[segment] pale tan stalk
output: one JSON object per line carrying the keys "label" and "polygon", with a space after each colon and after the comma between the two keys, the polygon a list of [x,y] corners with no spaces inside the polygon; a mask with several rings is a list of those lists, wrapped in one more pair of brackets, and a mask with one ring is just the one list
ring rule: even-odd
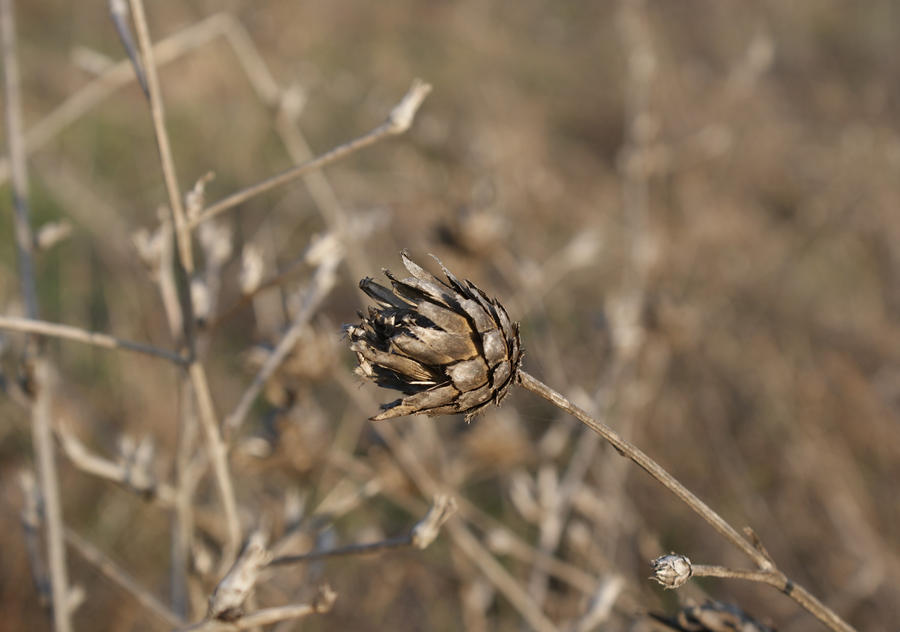
{"label": "pale tan stalk", "polygon": [[[238,515],[233,482],[229,471],[227,452],[216,416],[205,370],[196,357],[191,299],[185,292],[181,299],[181,309],[184,326],[184,341],[191,359],[188,368],[188,376],[196,398],[198,415],[204,434],[215,478],[223,506],[229,537],[223,552],[222,566],[227,568],[235,558],[241,542],[241,529]],[[189,227],[186,223],[181,195],[165,123],[163,102],[148,28],[142,0],[129,0],[148,86],[150,107],[175,231],[176,246],[179,252],[177,274],[187,276],[193,272],[194,266]]]}
{"label": "pale tan stalk", "polygon": [[853,632],[853,628],[806,590],[792,581],[776,568],[770,558],[761,547],[756,547],[700,499],[641,450],[623,438],[614,430],[592,417],[561,394],[521,369],[516,379],[520,385],[573,416],[606,440],[623,456],[627,457],[673,493],[719,533],[747,555],[757,566],[760,580],[776,587],[787,595],[835,632]]}
{"label": "pale tan stalk", "polygon": [[23,318],[0,315],[0,330],[17,331],[76,341],[102,348],[114,350],[120,349],[166,359],[178,365],[183,365],[187,362],[178,354],[170,351],[142,343],[121,339],[107,334],[88,331],[77,327],[27,318]]}

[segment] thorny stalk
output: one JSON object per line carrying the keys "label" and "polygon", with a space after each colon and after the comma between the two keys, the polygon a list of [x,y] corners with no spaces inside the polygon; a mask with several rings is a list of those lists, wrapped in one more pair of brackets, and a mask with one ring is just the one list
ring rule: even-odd
{"label": "thorny stalk", "polygon": [[592,417],[561,394],[521,369],[517,376],[517,382],[526,389],[538,395],[576,418],[606,440],[622,455],[630,459],[679,498],[718,532],[748,556],[757,566],[761,574],[759,580],[774,586],[787,595],[831,629],[837,632],[853,632],[853,628],[843,621],[840,617],[801,586],[797,585],[776,568],[767,555],[757,548],[700,499],[641,450],[623,438],[614,430]]}
{"label": "thorny stalk", "polygon": [[[237,510],[234,487],[228,466],[227,451],[216,416],[205,370],[196,356],[191,301],[188,292],[182,292],[181,307],[186,345],[191,359],[187,372],[196,399],[198,415],[204,433],[223,507],[228,531],[228,539],[223,551],[223,566],[229,566],[237,553],[241,539],[241,528]],[[175,230],[175,239],[179,254],[175,271],[184,279],[193,272],[194,266],[191,244],[190,231],[185,222],[184,210],[165,124],[162,97],[148,28],[142,0],[129,0],[147,82],[150,107]]]}
{"label": "thorny stalk", "polygon": [[[51,427],[53,389],[51,368],[41,356],[40,340],[32,338],[28,344],[26,361],[31,361],[34,398],[32,405],[32,437],[44,507],[47,555],[50,574],[54,628],[57,632],[68,632],[71,628],[67,571],[63,538],[63,522]],[[34,242],[29,213],[28,175],[23,134],[19,67],[18,63],[13,0],[1,0],[0,5],[0,37],[2,41],[6,110],[6,124],[13,184],[14,229],[18,258],[20,284],[27,317],[33,319],[39,318],[36,283],[32,257]]]}

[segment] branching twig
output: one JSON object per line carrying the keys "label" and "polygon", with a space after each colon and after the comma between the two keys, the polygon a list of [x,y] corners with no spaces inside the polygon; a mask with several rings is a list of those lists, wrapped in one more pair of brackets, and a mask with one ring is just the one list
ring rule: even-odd
{"label": "branching twig", "polygon": [[606,440],[622,455],[630,459],[679,498],[719,533],[747,555],[770,580],[765,582],[777,587],[830,628],[838,632],[852,632],[853,628],[803,588],[795,584],[776,568],[767,556],[743,536],[707,505],[641,450],[623,438],[611,428],[593,418],[562,395],[521,369],[517,377],[518,383],[528,390],[542,397],[556,406],[572,415]]}
{"label": "branching twig", "polygon": [[442,526],[456,510],[456,503],[452,496],[440,495],[435,498],[434,503],[426,516],[409,531],[406,535],[370,543],[348,545],[331,549],[310,552],[305,554],[280,556],[271,560],[268,566],[280,566],[297,563],[309,562],[326,558],[377,553],[393,550],[407,548],[426,549],[437,536]]}
{"label": "branching twig", "polygon": [[107,349],[122,349],[165,359],[179,365],[186,365],[186,360],[176,353],[154,346],[117,338],[107,334],[88,331],[77,327],[27,318],[4,316],[0,315],[0,330],[16,331],[72,340]]}
{"label": "branching twig", "polygon": [[130,0],[130,4],[147,82],[147,92],[163,173],[176,232],[181,263],[188,275],[193,273],[193,260],[191,240],[185,225],[185,214],[180,187],[178,181],[165,122],[165,112],[155,63],[154,54],[142,0]]}
{"label": "branching twig", "polygon": [[313,170],[318,169],[345,157],[356,151],[373,144],[389,136],[400,134],[406,131],[412,123],[418,108],[431,89],[429,84],[416,80],[402,100],[392,111],[386,121],[365,135],[338,146],[307,162],[235,193],[208,207],[188,222],[188,227],[193,228],[205,221],[258,195],[289,182]]}
{"label": "branching twig", "polygon": [[[497,589],[516,609],[530,626],[537,630],[553,631],[557,628],[534,603],[528,594],[471,531],[461,519],[448,521],[447,529],[456,547],[470,559]],[[397,461],[412,482],[425,494],[433,495],[445,492],[426,469],[418,455],[403,442],[394,426],[390,424],[376,424],[372,428],[388,445]],[[358,389],[347,388],[347,384],[342,378],[340,382],[350,397],[358,396],[363,392]],[[472,506],[463,498],[459,498],[465,518],[470,519],[466,512],[466,508]],[[364,410],[371,408],[372,402],[360,402],[360,408]]]}
{"label": "branching twig", "polygon": [[300,309],[290,326],[244,393],[233,411],[224,421],[224,431],[227,437],[231,437],[240,426],[266,382],[278,368],[293,348],[297,340],[318,306],[335,284],[335,270],[340,260],[340,252],[324,253],[324,259],[317,269],[312,281],[304,293]]}
{"label": "branching twig", "polygon": [[[57,435],[64,453],[77,468],[86,473],[130,488],[145,498],[157,500],[163,507],[170,508],[174,506],[175,500],[175,493],[172,487],[163,482],[157,482],[150,476],[143,473],[136,477],[124,464],[114,462],[91,453],[68,429],[61,425],[57,428]],[[140,485],[135,483],[136,478],[141,481]]]}
{"label": "branching twig", "polygon": [[542,397],[562,410],[572,415],[606,440],[622,455],[630,459],[678,497],[722,535],[740,549],[761,568],[768,568],[772,565],[762,554],[737,531],[707,505],[636,446],[625,440],[615,431],[601,422],[592,418],[588,413],[571,402],[561,394],[535,378],[522,369],[517,375],[518,383],[528,390]]}
{"label": "branching twig", "polygon": [[65,536],[67,544],[82,557],[93,565],[106,577],[136,599],[146,609],[170,626],[177,626],[184,625],[184,620],[168,608],[98,549],[70,529],[66,529]]}
{"label": "branching twig", "polygon": [[235,621],[207,620],[193,626],[182,628],[183,632],[232,632],[242,630],[249,630],[259,626],[268,625],[282,621],[294,620],[314,614],[324,614],[330,611],[338,595],[326,584],[319,587],[318,594],[312,603],[276,607],[264,609],[242,617]]}
{"label": "branching twig", "polygon": [[[185,340],[191,359],[188,369],[188,374],[196,399],[199,419],[204,432],[215,478],[222,501],[229,538],[223,552],[223,564],[230,565],[236,554],[241,540],[241,529],[238,515],[233,482],[228,467],[227,452],[216,417],[205,370],[196,357],[193,335],[194,326],[190,296],[182,292],[181,309],[184,326]],[[179,251],[177,271],[185,277],[194,270],[190,231],[185,222],[184,210],[164,120],[164,112],[156,68],[142,0],[130,0],[131,7],[148,86],[151,112],[175,230],[177,247]]]}

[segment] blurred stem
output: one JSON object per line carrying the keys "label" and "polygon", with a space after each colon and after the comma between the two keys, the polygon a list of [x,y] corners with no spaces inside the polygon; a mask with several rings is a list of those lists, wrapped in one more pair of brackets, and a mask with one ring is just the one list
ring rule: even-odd
{"label": "blurred stem", "polygon": [[853,628],[801,586],[797,585],[776,568],[766,555],[755,547],[719,515],[641,450],[620,436],[616,431],[590,416],[587,412],[574,404],[561,394],[523,370],[517,373],[517,381],[521,386],[545,399],[562,410],[572,415],[611,444],[621,455],[630,459],[673,493],[724,537],[741,550],[758,566],[759,571],[752,573],[755,579],[774,586],[790,597],[832,630],[839,632],[855,632]]}
{"label": "blurred stem", "polygon": [[111,581],[133,597],[148,611],[171,627],[185,624],[184,618],[166,607],[150,592],[144,588],[132,577],[123,570],[99,549],[70,529],[67,529],[65,533],[66,540],[70,547],[91,564]]}
{"label": "blurred stem", "polygon": [[[40,488],[44,506],[47,554],[49,564],[54,628],[58,632],[68,632],[71,628],[67,572],[63,536],[63,522],[51,427],[53,387],[50,368],[41,355],[40,340],[33,336],[26,349],[26,368],[31,374],[34,397],[31,408],[33,449],[36,457]],[[18,255],[19,277],[27,318],[38,318],[38,302],[33,262],[34,238],[31,227],[29,207],[28,175],[22,126],[21,89],[17,52],[13,0],[0,0],[0,37],[2,41],[6,110],[6,127],[12,176],[12,190],[14,210],[14,234]]]}
{"label": "blurred stem", "polygon": [[224,511],[228,534],[228,539],[222,554],[222,568],[228,568],[236,557],[241,541],[241,530],[232,478],[229,469],[227,451],[216,415],[204,367],[197,358],[192,306],[188,283],[194,268],[190,229],[185,220],[184,210],[164,118],[164,109],[152,45],[142,0],[129,0],[147,82],[149,102],[160,156],[160,161],[167,189],[177,250],[179,254],[175,269],[176,277],[181,280],[180,303],[185,345],[190,358],[187,373],[196,398],[199,421],[204,433],[208,451]]}
{"label": "blurred stem", "polygon": [[185,365],[185,360],[177,354],[154,346],[117,338],[107,334],[89,331],[76,327],[27,318],[4,316],[0,315],[0,330],[17,331],[77,341],[108,349],[121,349],[140,353],[165,359],[179,365]]}
{"label": "blurred stem", "polygon": [[[177,244],[182,265],[188,274],[193,273],[193,258],[190,235],[185,223],[185,213],[181,198],[181,191],[177,178],[168,135],[165,128],[165,112],[154,59],[153,51],[142,0],[129,0],[143,60],[146,77],[150,107],[161,163],[177,236]],[[135,70],[140,75],[140,67]]]}
{"label": "blurred stem", "polygon": [[[188,221],[188,228],[193,228],[205,221],[255,196],[280,186],[323,167],[390,136],[401,134],[408,130],[420,105],[432,88],[429,84],[415,80],[407,93],[390,114],[385,122],[362,136],[335,147],[319,156],[270,178],[241,190],[209,206]],[[343,226],[341,232],[343,237]]]}

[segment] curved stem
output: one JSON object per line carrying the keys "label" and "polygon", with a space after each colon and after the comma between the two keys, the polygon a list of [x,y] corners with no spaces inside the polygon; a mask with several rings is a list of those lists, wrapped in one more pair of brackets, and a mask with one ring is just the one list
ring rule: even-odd
{"label": "curved stem", "polygon": [[765,582],[778,588],[835,632],[854,632],[853,628],[801,586],[794,583],[775,567],[765,554],[759,550],[719,515],[645,453],[608,426],[590,416],[587,412],[570,402],[566,397],[521,369],[517,376],[517,381],[521,386],[545,399],[576,418],[606,440],[622,455],[630,459],[679,498],[718,532],[748,556],[760,570],[747,572],[742,578]]}

